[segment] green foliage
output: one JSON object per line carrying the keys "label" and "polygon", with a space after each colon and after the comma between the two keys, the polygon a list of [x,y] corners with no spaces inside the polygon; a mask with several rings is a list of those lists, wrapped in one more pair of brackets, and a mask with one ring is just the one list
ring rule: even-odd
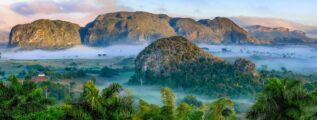
{"label": "green foliage", "polygon": [[212,103],[207,107],[209,107],[206,113],[207,114],[206,116],[208,120],[235,120],[236,118],[236,116],[234,108],[234,103],[229,99],[222,98]]}
{"label": "green foliage", "polygon": [[268,119],[291,120],[297,120],[302,119],[310,116],[305,116],[305,112],[310,105],[315,105],[316,101],[316,94],[312,93],[309,93],[304,87],[302,82],[297,80],[282,79],[278,79],[274,78],[269,81],[261,93],[258,95],[256,103],[255,103],[247,114],[247,118],[251,119],[252,120],[262,119],[264,120]]}
{"label": "green foliage", "polygon": [[204,112],[198,108],[194,106],[191,106],[186,103],[182,103],[177,106],[176,107],[175,100],[175,96],[172,90],[168,88],[161,88],[161,93],[163,106],[160,107],[156,105],[146,103],[145,101],[141,100],[139,102],[138,111],[134,119],[139,120],[202,120]]}
{"label": "green foliage", "polygon": [[50,70],[49,69],[49,67],[47,67],[37,64],[33,65],[27,65],[26,68],[27,70],[31,70],[42,71],[42,72]]}
{"label": "green foliage", "polygon": [[97,89],[94,82],[90,80],[88,81],[86,81],[85,85],[84,83],[83,93],[81,97],[81,102],[82,100],[83,104],[87,104],[91,109],[96,109],[98,105],[99,107],[101,103],[100,102],[99,89]]}
{"label": "green foliage", "polygon": [[118,70],[110,68],[106,66],[101,69],[103,70],[101,70],[99,75],[103,77],[112,77],[119,74]]}
{"label": "green foliage", "polygon": [[192,111],[192,107],[186,103],[181,103],[177,108],[177,115],[176,115],[178,119],[185,120],[189,120],[190,118],[190,112]]}
{"label": "green foliage", "polygon": [[[65,99],[57,105],[50,97],[46,99],[42,88],[47,87],[49,91],[61,92],[67,90],[62,86],[50,82],[34,83],[27,81],[21,82],[14,76],[10,76],[8,81],[0,81],[0,119],[35,120],[67,120],[71,119],[82,120],[93,120],[97,119],[114,120],[236,120],[237,116],[234,107],[234,102],[226,98],[222,98],[210,103],[203,103],[197,100],[195,96],[186,96],[177,106],[176,101],[176,97],[173,91],[169,88],[165,87],[161,88],[161,94],[162,106],[147,103],[142,99],[136,104],[133,97],[119,84],[115,83],[111,84],[101,91],[97,88],[94,81],[90,80],[86,81],[83,87],[83,91],[79,99]],[[271,79],[257,97],[256,102],[247,114],[247,118],[253,120],[309,120],[313,120],[317,118],[317,111],[316,107],[317,99],[317,90],[309,92],[304,88],[303,83],[297,80],[281,79]]]}
{"label": "green foliage", "polygon": [[[262,86],[258,80],[258,78],[251,73],[243,72],[239,70],[233,65],[228,63],[222,62],[215,62],[211,59],[201,59],[191,62],[190,64],[186,63],[177,65],[175,70],[168,76],[155,76],[155,72],[149,71],[142,73],[141,77],[133,76],[130,80],[130,84],[140,84],[140,79],[142,79],[144,84],[152,84],[150,85],[156,84],[161,85],[168,86],[172,88],[186,88],[187,92],[197,93],[210,96],[217,98],[225,96],[238,97],[255,95],[257,92],[261,90]],[[135,74],[138,75],[138,73]]]}
{"label": "green foliage", "polygon": [[62,107],[58,106],[54,106],[50,107],[42,111],[31,113],[26,115],[20,116],[17,117],[17,120],[59,120],[64,119],[65,113],[64,109]]}
{"label": "green foliage", "polygon": [[164,105],[165,106],[169,106],[173,108],[175,107],[176,103],[175,104],[175,99],[176,99],[174,94],[170,88],[164,87],[165,88],[161,88],[161,98],[162,102]]}
{"label": "green foliage", "polygon": [[150,104],[149,104],[142,100],[139,101],[139,102],[137,115],[136,115],[135,119],[148,120],[160,120],[161,117],[160,112],[160,107],[158,105]]}
{"label": "green foliage", "polygon": [[133,105],[133,98],[128,94],[124,92],[122,86],[116,83],[110,85],[107,88],[103,89],[101,93],[99,91],[96,87],[94,82],[90,80],[84,84],[84,89],[83,93],[81,97],[78,101],[71,101],[64,107],[66,110],[66,115],[68,119],[105,119],[114,120],[131,119],[134,112]]}
{"label": "green foliage", "polygon": [[199,107],[201,107],[203,104],[201,101],[197,100],[196,96],[190,95],[188,96],[186,96],[182,101],[182,102],[192,106]]}
{"label": "green foliage", "polygon": [[60,84],[56,84],[50,81],[46,81],[38,83],[38,87],[45,89],[47,89],[47,93],[49,97],[51,97],[55,98],[55,99],[60,101],[66,99],[64,98],[69,98],[71,93],[70,92],[68,88],[68,86],[65,86]]}
{"label": "green foliage", "polygon": [[44,98],[46,97],[42,94],[43,90],[42,89],[37,87],[34,83],[26,81],[22,83],[22,82],[18,80],[15,76],[10,76],[7,83],[1,81],[0,86],[0,118],[5,119],[18,119],[23,116],[28,116],[33,113],[40,112],[47,109],[48,105],[49,105],[53,104],[53,100],[49,98]]}

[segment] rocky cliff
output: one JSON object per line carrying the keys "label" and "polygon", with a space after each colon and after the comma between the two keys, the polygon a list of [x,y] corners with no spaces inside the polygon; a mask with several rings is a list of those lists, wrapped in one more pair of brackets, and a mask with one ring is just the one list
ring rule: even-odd
{"label": "rocky cliff", "polygon": [[245,28],[250,32],[250,33],[258,39],[266,41],[269,41],[273,43],[285,43],[283,44],[290,43],[309,43],[314,41],[314,40],[306,36],[306,33],[301,31],[295,30],[292,31],[287,28],[280,27],[278,28],[274,28],[257,25],[256,25]]}
{"label": "rocky cliff", "polygon": [[9,47],[19,47],[25,49],[36,49],[34,48],[43,49],[58,49],[67,48],[76,45],[81,44],[80,31],[80,26],[76,24],[64,21],[56,20],[49,20],[41,19],[28,24],[18,25],[14,26],[11,31],[9,41]]}
{"label": "rocky cliff", "polygon": [[95,20],[87,25],[84,29],[84,43],[90,45],[100,45],[125,42],[123,43],[134,43],[151,42],[154,40],[165,37],[173,36],[177,35],[185,37],[191,41],[198,43],[261,43],[261,41],[257,41],[255,38],[250,36],[246,31],[235,24],[230,20],[226,18],[222,18],[218,17],[213,20],[201,20],[197,21],[193,19],[189,18],[173,18],[163,14],[155,14],[144,12],[117,12],[113,13],[110,13],[98,16]]}
{"label": "rocky cliff", "polygon": [[222,43],[235,43],[239,44],[246,43],[263,43],[263,42],[258,40],[254,37],[250,35],[247,31],[242,28],[229,19],[228,18],[220,17],[216,17],[215,19],[211,20],[207,19],[199,20],[198,23],[200,23],[206,26],[219,36],[220,36],[221,42]]}
{"label": "rocky cliff", "polygon": [[169,24],[170,18],[166,15],[159,15],[143,12],[117,12],[115,13],[111,13],[100,15],[92,22],[88,24],[85,28],[84,43],[90,45],[101,45],[117,43],[136,43],[149,42],[160,38],[165,37],[176,35],[173,28]]}

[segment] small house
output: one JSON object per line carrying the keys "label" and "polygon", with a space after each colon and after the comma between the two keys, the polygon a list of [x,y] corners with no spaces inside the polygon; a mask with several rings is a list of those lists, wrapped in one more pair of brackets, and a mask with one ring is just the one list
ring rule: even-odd
{"label": "small house", "polygon": [[41,74],[37,74],[39,75],[31,78],[33,79],[30,81],[35,82],[43,82],[48,80],[48,79],[47,75],[46,77],[44,73],[39,73]]}

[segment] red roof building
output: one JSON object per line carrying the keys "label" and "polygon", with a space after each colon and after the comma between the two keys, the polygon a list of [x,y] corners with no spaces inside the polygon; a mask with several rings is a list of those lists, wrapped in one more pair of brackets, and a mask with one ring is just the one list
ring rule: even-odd
{"label": "red roof building", "polygon": [[37,77],[32,77],[32,80],[30,81],[35,82],[42,82],[48,80],[48,77],[44,76],[35,76]]}

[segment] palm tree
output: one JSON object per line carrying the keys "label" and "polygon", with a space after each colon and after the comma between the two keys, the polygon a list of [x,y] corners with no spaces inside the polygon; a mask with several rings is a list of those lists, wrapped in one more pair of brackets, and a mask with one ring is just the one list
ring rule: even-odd
{"label": "palm tree", "polygon": [[133,106],[133,97],[126,92],[124,90],[120,84],[116,83],[111,83],[107,88],[103,89],[102,94],[102,102],[104,106],[105,109],[110,111],[104,111],[108,119],[118,120],[123,119],[127,119],[131,118],[134,111]]}
{"label": "palm tree", "polygon": [[20,82],[15,76],[10,76],[8,81],[10,82],[6,83],[2,82],[0,84],[0,118],[7,119],[17,119],[23,116],[44,110],[48,107],[47,106],[52,104],[52,99],[48,99],[44,97],[42,89],[37,87],[35,84],[29,81],[25,81],[24,83]]}
{"label": "palm tree", "polygon": [[88,80],[84,85],[83,96],[82,94],[81,100],[84,100],[81,102],[83,102],[89,105],[89,107],[93,108],[91,109],[96,109],[96,107],[100,105],[100,101],[99,90],[100,89],[96,88],[95,84],[92,80]]}
{"label": "palm tree", "polygon": [[259,120],[257,119],[266,120],[297,120],[302,118],[304,114],[304,109],[305,105],[311,103],[311,98],[308,92],[303,86],[303,85],[301,81],[284,79],[283,80],[272,78],[274,79],[269,80],[269,81],[261,93],[257,96],[257,100],[255,104],[253,105],[251,109],[247,114],[247,118],[253,120]]}
{"label": "palm tree", "polygon": [[176,104],[175,99],[176,99],[174,94],[172,90],[170,88],[164,87],[165,88],[161,88],[161,99],[164,106],[161,107],[161,115],[163,120],[173,120],[174,118],[174,112]]}
{"label": "palm tree", "polygon": [[212,103],[209,105],[209,109],[206,112],[206,119],[209,120],[234,120],[236,118],[234,108],[234,102],[229,99],[223,98],[221,98],[216,101]]}

